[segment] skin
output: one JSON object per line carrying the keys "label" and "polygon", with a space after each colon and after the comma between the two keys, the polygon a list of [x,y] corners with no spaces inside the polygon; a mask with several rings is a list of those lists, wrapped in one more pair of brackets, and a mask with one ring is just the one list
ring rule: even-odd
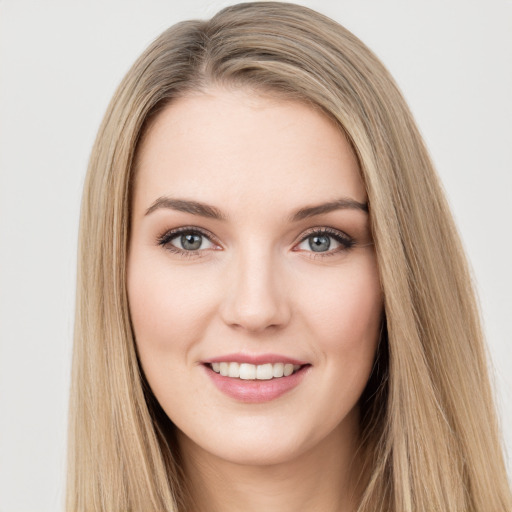
{"label": "skin", "polygon": [[[138,151],[127,277],[130,308],[141,365],[155,396],[176,427],[195,509],[199,511],[262,510],[314,510],[331,511],[352,510],[358,494],[354,482],[358,474],[357,444],[359,433],[359,411],[357,403],[371,371],[380,330],[382,298],[367,212],[357,208],[344,208],[293,221],[289,219],[297,210],[345,198],[365,204],[367,197],[356,158],[342,133],[328,118],[306,105],[240,90],[213,89],[178,99],[159,114],[150,127]],[[243,403],[223,394],[213,384],[203,363],[211,358],[236,352],[247,354],[276,353],[310,363],[300,385],[278,398],[264,403]],[[205,202],[223,212],[223,221],[156,205],[159,197]],[[329,251],[314,252],[309,244],[311,232],[327,228],[353,240],[350,248],[330,237]],[[208,233],[198,251],[186,251],[179,236],[168,232],[185,226]]]}

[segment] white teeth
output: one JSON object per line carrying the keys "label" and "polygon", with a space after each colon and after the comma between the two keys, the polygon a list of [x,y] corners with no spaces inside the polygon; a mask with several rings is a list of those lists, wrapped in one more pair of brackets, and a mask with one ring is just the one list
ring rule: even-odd
{"label": "white teeth", "polygon": [[283,376],[284,374],[284,364],[282,363],[277,363],[273,365],[273,377],[278,378]]}
{"label": "white teeth", "polygon": [[228,376],[229,368],[229,363],[225,362],[221,362],[220,365],[220,374],[223,376]]}
{"label": "white teeth", "polygon": [[256,379],[261,380],[268,380],[272,379],[273,375],[273,373],[272,364],[268,363],[269,364],[258,365],[256,368]]}
{"label": "white teeth", "polygon": [[245,380],[249,380],[256,379],[256,366],[251,364],[243,363],[241,364],[240,365],[240,371],[239,378]]}
{"label": "white teeth", "polygon": [[293,364],[285,364],[284,367],[284,375],[285,377],[291,375],[293,372]]}
{"label": "white teeth", "polygon": [[231,377],[238,378],[240,375],[240,365],[236,362],[231,362],[229,363],[228,376]]}
{"label": "white teeth", "polygon": [[302,367],[288,363],[268,363],[260,365],[256,365],[245,363],[229,362],[211,363],[212,370],[221,375],[233,378],[239,378],[243,380],[269,380],[273,378],[287,377]]}

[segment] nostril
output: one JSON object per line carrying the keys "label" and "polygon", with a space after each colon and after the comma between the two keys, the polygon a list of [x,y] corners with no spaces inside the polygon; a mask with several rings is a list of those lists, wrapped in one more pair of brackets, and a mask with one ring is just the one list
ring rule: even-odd
{"label": "nostril", "polygon": [[255,333],[260,333],[270,329],[274,331],[280,329],[288,324],[291,316],[291,311],[287,296],[284,292],[285,287],[280,286],[279,277],[267,269],[261,269],[261,265],[249,266],[244,265],[239,277],[234,277],[226,293],[225,298],[219,310],[220,316],[225,324],[237,330]]}

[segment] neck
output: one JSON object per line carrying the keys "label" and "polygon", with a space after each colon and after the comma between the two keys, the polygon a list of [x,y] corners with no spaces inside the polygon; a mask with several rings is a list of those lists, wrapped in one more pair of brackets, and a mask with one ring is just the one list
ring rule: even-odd
{"label": "neck", "polygon": [[353,512],[360,497],[360,476],[361,464],[357,454],[358,438],[356,426],[352,421],[352,425],[341,425],[313,448],[290,459],[276,464],[264,465],[247,465],[225,460],[205,451],[182,433],[177,433],[183,459],[184,470],[191,502],[189,509],[198,512],[230,512],[235,511],[254,512],[263,510],[285,512],[292,511]]}

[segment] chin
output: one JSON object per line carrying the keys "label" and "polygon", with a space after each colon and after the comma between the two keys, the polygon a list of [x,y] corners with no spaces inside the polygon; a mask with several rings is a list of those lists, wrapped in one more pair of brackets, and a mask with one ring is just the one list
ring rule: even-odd
{"label": "chin", "polygon": [[283,443],[283,439],[268,441],[270,440],[241,439],[239,440],[231,438],[228,440],[225,439],[216,443],[214,447],[206,444],[196,446],[201,452],[207,452],[214,458],[233,464],[247,466],[268,466],[284,464],[292,461],[306,451],[306,447],[290,442]]}
{"label": "chin", "polygon": [[347,433],[343,427],[344,422],[330,424],[326,421],[321,429],[318,425],[310,425],[302,418],[295,418],[290,425],[290,420],[284,421],[261,421],[261,418],[247,417],[236,422],[231,428],[225,425],[213,425],[209,431],[195,432],[190,437],[178,430],[178,439],[184,453],[188,452],[196,456],[225,461],[233,464],[249,466],[270,466],[291,463],[297,460],[315,448],[320,449],[320,453],[327,453],[338,448],[341,437],[345,437]]}

